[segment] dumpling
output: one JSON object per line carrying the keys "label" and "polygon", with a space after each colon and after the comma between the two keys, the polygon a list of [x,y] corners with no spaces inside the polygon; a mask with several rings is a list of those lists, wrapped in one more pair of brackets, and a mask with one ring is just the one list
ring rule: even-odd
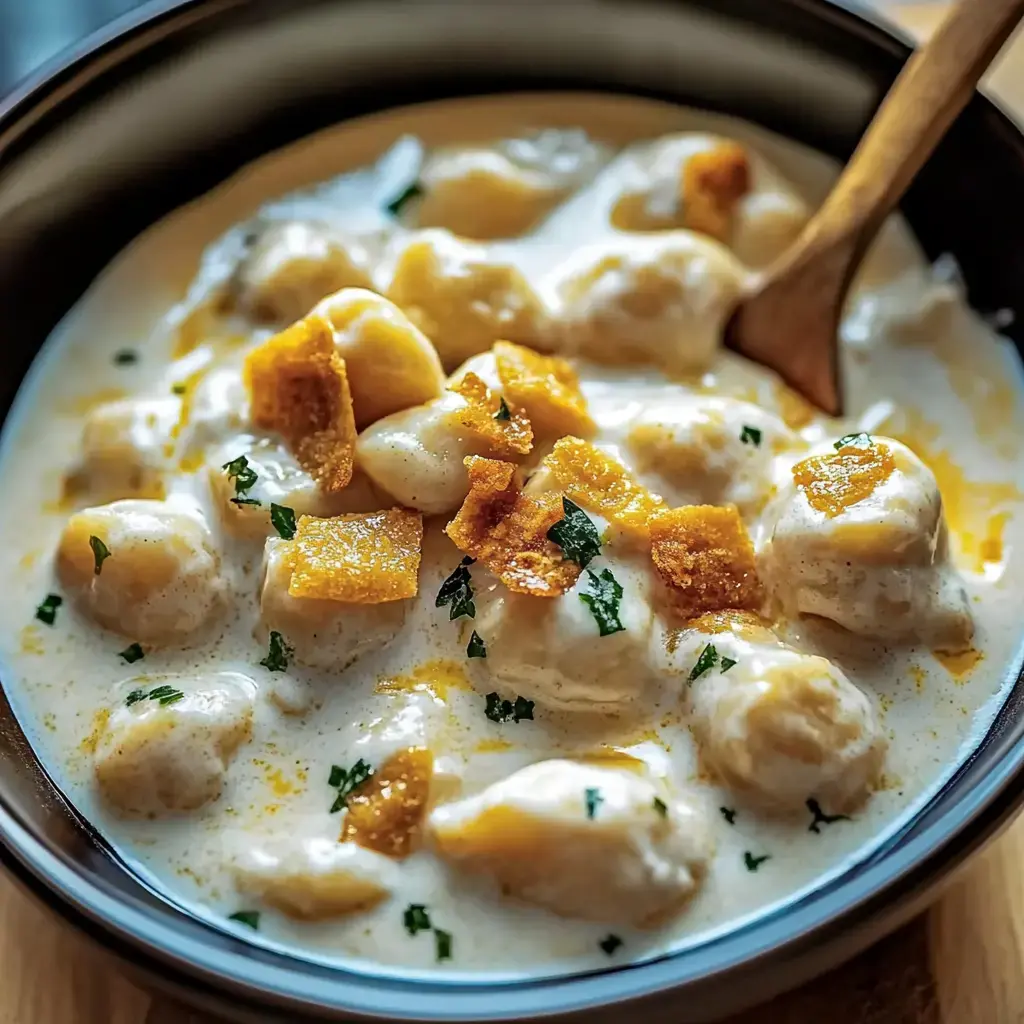
{"label": "dumpling", "polygon": [[948,560],[946,531],[941,498],[933,472],[908,448],[896,440],[861,433],[823,444],[793,468],[791,481],[781,499],[773,531],[763,554],[768,582],[787,612],[826,617],[856,634],[888,640],[919,640],[944,649],[963,649],[974,633],[965,589]]}
{"label": "dumpling", "polygon": [[110,715],[99,738],[94,755],[94,775],[103,798],[124,815],[154,817],[197,809],[220,796],[228,766],[240,745],[250,738],[255,684],[247,677],[235,672],[220,672],[204,677],[148,676],[125,683],[125,700]]}
{"label": "dumpling", "polygon": [[535,763],[465,799],[436,808],[428,821],[437,852],[457,870],[489,875],[510,896],[544,907],[562,916],[644,927],[659,923],[678,911],[699,887],[713,850],[706,819],[696,806],[684,796],[670,796],[641,773],[560,759]]}
{"label": "dumpling", "polygon": [[165,644],[182,640],[217,618],[223,607],[226,586],[220,572],[220,557],[214,547],[210,531],[200,512],[188,504],[138,499],[85,509],[69,518],[60,539],[55,566],[62,585],[82,613],[105,628],[142,643]]}
{"label": "dumpling", "polygon": [[725,324],[745,284],[746,270],[726,249],[711,239],[683,231],[620,238],[586,247],[561,270],[554,285],[562,303],[553,328],[563,352],[607,363],[620,364],[649,363],[671,374],[699,371],[708,365],[718,349]]}

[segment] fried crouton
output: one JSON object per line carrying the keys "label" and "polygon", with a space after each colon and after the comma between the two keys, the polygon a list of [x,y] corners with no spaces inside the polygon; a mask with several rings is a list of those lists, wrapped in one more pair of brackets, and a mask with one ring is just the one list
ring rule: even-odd
{"label": "fried crouton", "polygon": [[733,211],[737,202],[750,190],[750,168],[746,152],[738,142],[724,141],[708,151],[696,153],[684,164],[682,180],[683,227],[707,235],[721,242],[728,242],[731,233]]}
{"label": "fried crouton", "polygon": [[533,446],[533,432],[530,422],[521,410],[507,403],[475,373],[467,372],[459,379],[449,385],[448,389],[462,396],[468,405],[449,414],[449,418],[487,445],[494,454],[511,457],[529,453]]}

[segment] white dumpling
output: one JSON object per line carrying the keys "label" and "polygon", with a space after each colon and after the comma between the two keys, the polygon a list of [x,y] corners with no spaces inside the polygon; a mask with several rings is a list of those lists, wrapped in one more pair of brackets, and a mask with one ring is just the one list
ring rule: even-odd
{"label": "white dumpling", "polygon": [[963,585],[949,562],[941,496],[933,472],[908,448],[896,440],[859,434],[845,444],[825,442],[794,467],[787,489],[782,493],[775,525],[763,554],[768,584],[788,612],[821,616],[863,636],[889,640],[920,640],[940,648],[961,649],[973,636],[973,625]]}
{"label": "white dumpling", "polygon": [[188,397],[187,413],[184,417],[179,442],[181,449],[188,459],[199,461],[208,446],[221,443],[250,429],[249,414],[249,400],[242,374],[243,352],[233,352],[225,359],[208,369],[195,385]]}
{"label": "white dumpling", "polygon": [[160,644],[181,641],[215,619],[223,609],[225,584],[220,572],[220,558],[208,527],[200,512],[188,502],[125,500],[86,509],[70,517],[61,535],[57,556],[57,576],[80,612],[100,625],[137,642]]}
{"label": "white dumpling", "polygon": [[306,921],[318,921],[368,909],[390,895],[398,881],[396,865],[386,857],[351,842],[340,843],[334,838],[282,836],[278,838],[260,841],[247,840],[235,859],[233,866],[237,887],[244,893],[293,918]]}
{"label": "white dumpling", "polygon": [[747,272],[725,248],[712,240],[684,230],[619,238],[584,248],[562,268],[553,284],[562,302],[553,329],[564,352],[603,362],[618,364],[650,363],[670,373],[694,372],[707,367],[718,350],[725,324],[744,286]]}
{"label": "white dumpling", "polygon": [[488,875],[510,896],[544,907],[562,916],[638,926],[655,925],[679,910],[698,888],[713,851],[706,819],[690,799],[670,795],[645,776],[630,770],[559,760],[535,763],[465,799],[435,808],[428,822],[437,853],[459,870]]}
{"label": "white dumpling", "polygon": [[94,775],[103,798],[123,815],[153,817],[195,810],[216,799],[221,792],[228,767],[239,746],[250,738],[255,687],[250,678],[234,672],[219,672],[205,677],[147,676],[124,684],[124,700],[110,715],[95,747]]}
{"label": "white dumpling", "polygon": [[260,618],[256,634],[266,643],[271,631],[280,633],[285,643],[293,649],[296,662],[316,668],[329,668],[340,672],[361,657],[388,644],[398,635],[405,621],[407,601],[399,600],[375,604],[359,604],[339,601],[294,597],[289,592],[292,574],[288,542],[274,536],[266,541],[260,600]]}

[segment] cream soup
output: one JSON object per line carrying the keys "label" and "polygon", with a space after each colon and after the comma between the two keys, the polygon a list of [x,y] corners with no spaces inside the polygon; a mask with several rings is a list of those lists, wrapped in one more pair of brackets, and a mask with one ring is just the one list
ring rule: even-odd
{"label": "cream soup", "polygon": [[577,94],[452,101],[385,113],[336,127],[269,156],[146,232],[104,272],[48,341],[5,428],[1,470],[10,496],[0,509],[4,685],[43,762],[70,799],[153,888],[217,926],[312,957],[387,969],[534,974],[617,964],[690,944],[803,892],[867,854],[953,772],[988,725],[1019,662],[1021,394],[1014,350],[964,304],[951,260],[929,268],[899,221],[888,224],[852,294],[842,330],[848,417],[823,418],[767,372],[721,349],[721,329],[736,295],[798,232],[835,173],[828,160],[746,125],[649,101]]}

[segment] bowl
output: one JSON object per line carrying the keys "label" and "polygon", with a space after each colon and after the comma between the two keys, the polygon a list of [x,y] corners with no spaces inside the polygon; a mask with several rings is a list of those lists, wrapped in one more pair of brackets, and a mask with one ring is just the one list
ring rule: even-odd
{"label": "bowl", "polygon": [[[735,114],[845,159],[910,51],[905,40],[861,8],[816,0],[558,0],[526,7],[516,0],[475,3],[385,0],[185,0],[147,5],[51,63],[0,105],[0,300],[8,330],[0,408],[5,415],[30,364],[50,330],[118,250],[158,218],[220,182],[248,161],[329,124],[366,112],[428,99],[514,90],[584,89],[645,95]],[[591,1020],[619,1018],[623,1012],[687,1024],[712,1020],[778,993],[848,958],[923,909],[944,880],[1007,821],[1019,803],[1024,772],[1024,686],[1019,678],[979,748],[917,816],[861,861],[811,894],[688,951],[604,972],[507,983],[405,979],[324,967],[241,942],[169,905],[132,876],[57,791],[35,758],[6,700],[0,693],[0,860],[10,873],[61,917],[120,959],[140,982],[237,1021],[375,1018],[418,1020],[565,1017],[587,1010]],[[976,95],[910,191],[902,208],[929,256],[956,255],[975,309],[1013,308],[1024,281],[1024,137],[990,101]]]}

